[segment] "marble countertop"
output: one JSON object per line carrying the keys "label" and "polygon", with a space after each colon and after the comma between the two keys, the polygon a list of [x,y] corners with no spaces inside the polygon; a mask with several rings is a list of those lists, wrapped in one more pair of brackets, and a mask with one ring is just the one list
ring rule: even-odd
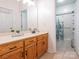
{"label": "marble countertop", "polygon": [[12,37],[12,34],[0,36],[0,45],[4,44],[15,41],[22,40],[25,38],[28,38],[36,36],[47,33],[48,32],[42,32],[31,34],[33,33],[26,33],[26,31],[23,35],[15,37]]}

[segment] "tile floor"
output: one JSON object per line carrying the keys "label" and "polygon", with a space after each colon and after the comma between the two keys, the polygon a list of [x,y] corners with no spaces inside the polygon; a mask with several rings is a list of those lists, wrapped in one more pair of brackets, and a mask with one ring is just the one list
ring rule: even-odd
{"label": "tile floor", "polygon": [[46,53],[45,55],[40,58],[41,59],[79,59],[78,55],[76,54],[73,48],[71,48],[71,40],[67,40],[65,41],[61,40],[63,41],[57,42],[57,53],[55,54]]}

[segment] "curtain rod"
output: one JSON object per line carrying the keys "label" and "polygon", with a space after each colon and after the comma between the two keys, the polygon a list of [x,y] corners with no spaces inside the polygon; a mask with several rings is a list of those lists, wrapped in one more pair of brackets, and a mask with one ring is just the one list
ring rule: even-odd
{"label": "curtain rod", "polygon": [[59,14],[56,14],[56,16],[64,15],[69,14],[74,14],[74,11],[71,12]]}

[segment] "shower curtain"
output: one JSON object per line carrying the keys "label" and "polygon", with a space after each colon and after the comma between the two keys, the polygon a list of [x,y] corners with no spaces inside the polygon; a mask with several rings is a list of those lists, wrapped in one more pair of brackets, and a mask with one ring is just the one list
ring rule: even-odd
{"label": "shower curtain", "polygon": [[62,19],[62,16],[56,16],[56,36],[57,40],[64,40],[64,30],[63,26],[64,26]]}

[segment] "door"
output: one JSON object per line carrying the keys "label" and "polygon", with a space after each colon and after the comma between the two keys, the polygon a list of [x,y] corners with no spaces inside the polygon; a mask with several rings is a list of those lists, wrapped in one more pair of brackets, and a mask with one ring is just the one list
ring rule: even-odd
{"label": "door", "polygon": [[63,15],[62,20],[63,18],[64,26],[64,38],[65,40],[69,40],[72,39],[72,34],[73,36],[72,32],[73,34],[73,21],[74,17],[73,19],[73,14],[65,14],[67,15]]}
{"label": "door", "polygon": [[30,44],[27,48],[26,46],[25,53],[25,59],[36,59],[36,49],[35,51],[36,47],[35,46],[37,45],[33,44],[31,46]]}
{"label": "door", "polygon": [[23,59],[24,58],[22,49],[18,49],[18,50],[13,51],[9,53],[2,56],[2,59]]}

